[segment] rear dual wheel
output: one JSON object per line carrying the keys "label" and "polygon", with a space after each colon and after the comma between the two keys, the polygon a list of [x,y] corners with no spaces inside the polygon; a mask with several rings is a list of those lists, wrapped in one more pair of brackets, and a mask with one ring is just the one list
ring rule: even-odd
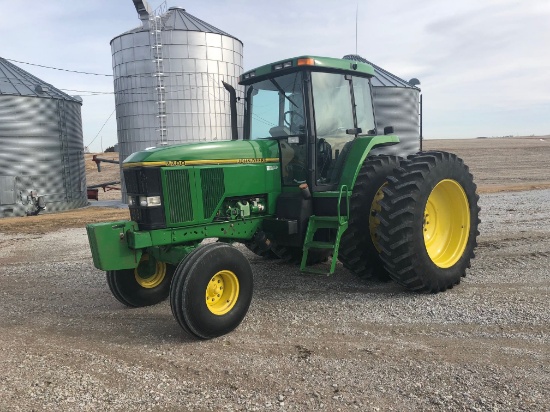
{"label": "rear dual wheel", "polygon": [[199,247],[189,254],[177,267],[170,289],[170,302],[173,315],[183,330],[193,337],[204,339],[214,338],[228,333],[237,327],[245,317],[252,299],[253,285],[253,279],[252,270],[248,261],[241,252],[228,244],[218,243],[213,243]]}
{"label": "rear dual wheel", "polygon": [[421,292],[440,292],[452,287],[460,282],[470,264],[477,242],[479,218],[478,197],[472,175],[463,161],[454,154],[443,152],[424,152],[408,158],[394,176],[389,177],[387,185],[382,189],[384,196],[380,203],[381,209],[378,215],[380,224],[377,229],[381,258],[386,269],[394,280],[410,289]]}
{"label": "rear dual wheel", "polygon": [[378,215],[381,209],[380,202],[384,196],[382,189],[387,183],[387,179],[400,165],[401,157],[386,155],[379,155],[366,158],[360,170],[350,201],[350,212],[348,228],[342,236],[339,253],[339,259],[345,267],[361,278],[375,278],[386,281],[391,279],[379,255],[377,228],[379,224]]}
{"label": "rear dual wheel", "polygon": [[140,307],[152,305],[162,302],[169,296],[170,285],[175,268],[174,266],[161,262],[155,260],[147,254],[144,254],[141,259],[138,265],[135,269],[130,269],[110,271],[106,272],[107,283],[114,297],[120,302],[129,307]]}

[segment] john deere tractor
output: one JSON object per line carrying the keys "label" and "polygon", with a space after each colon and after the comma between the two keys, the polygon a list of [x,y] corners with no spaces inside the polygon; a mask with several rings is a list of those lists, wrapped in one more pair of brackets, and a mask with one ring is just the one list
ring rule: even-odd
{"label": "john deere tractor", "polygon": [[[232,109],[233,140],[163,147],[134,153],[124,161],[123,168],[131,220],[87,225],[87,230],[95,267],[106,272],[107,282],[114,297],[127,306],[136,307],[156,304],[169,297],[173,315],[185,332],[197,338],[206,339],[226,334],[238,326],[246,315],[253,294],[253,273],[248,260],[232,243],[240,242],[259,255],[298,263],[304,272],[333,274],[337,260],[360,277],[390,278],[415,291],[433,293],[443,291],[459,283],[470,263],[478,234],[478,198],[472,176],[461,159],[453,154],[442,152],[420,152],[405,159],[388,155],[369,155],[372,149],[399,143],[390,126],[380,131],[375,127],[370,80],[374,73],[371,65],[347,60],[304,56],[266,65],[243,74],[239,83],[245,86],[244,138],[238,139],[235,90],[227,83]],[[209,237],[218,241],[201,242]]]}

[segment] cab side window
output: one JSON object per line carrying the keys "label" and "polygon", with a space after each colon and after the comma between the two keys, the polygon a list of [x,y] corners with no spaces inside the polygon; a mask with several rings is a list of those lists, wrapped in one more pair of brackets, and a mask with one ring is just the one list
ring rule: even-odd
{"label": "cab side window", "polygon": [[356,107],[357,127],[362,129],[362,134],[375,134],[375,125],[371,93],[370,82],[368,78],[353,77],[353,88]]}

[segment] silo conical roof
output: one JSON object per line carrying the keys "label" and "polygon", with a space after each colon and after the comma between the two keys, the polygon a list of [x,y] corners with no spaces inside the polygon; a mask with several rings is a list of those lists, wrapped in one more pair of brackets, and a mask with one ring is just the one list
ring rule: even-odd
{"label": "silo conical roof", "polygon": [[182,8],[173,7],[168,10],[163,20],[165,30],[175,30],[198,31],[209,33],[213,33],[236,38],[230,34],[221,30],[206,22],[186,12],[186,10]]}
{"label": "silo conical roof", "polygon": [[22,69],[3,58],[0,57],[0,95],[5,95],[26,96],[47,98],[67,100],[82,103],[82,101],[65,93]]}
{"label": "silo conical roof", "polygon": [[[232,35],[219,29],[212,25],[188,13],[185,9],[177,7],[170,7],[166,13],[162,15],[162,30],[171,30],[194,31],[217,34],[227,36],[235,39],[242,43],[239,39]],[[122,35],[144,31],[148,31],[150,29],[144,26],[140,26],[123,33],[115,38]]]}
{"label": "silo conical roof", "polygon": [[375,74],[371,80],[373,87],[398,87],[418,89],[417,87],[412,86],[408,82],[389,72],[360,56],[351,54],[349,55],[345,55],[343,59],[356,61],[369,64],[374,68]]}

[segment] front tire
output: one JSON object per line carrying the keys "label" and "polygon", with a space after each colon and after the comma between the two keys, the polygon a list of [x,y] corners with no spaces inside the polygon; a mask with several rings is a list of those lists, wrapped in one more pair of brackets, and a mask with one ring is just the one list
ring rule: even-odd
{"label": "front tire", "polygon": [[162,262],[156,261],[150,265],[148,261],[153,258],[144,253],[137,268],[133,269],[118,270],[106,272],[106,277],[109,288],[115,298],[120,302],[129,307],[140,307],[152,305],[162,302],[167,298],[169,293],[171,280],[175,270],[174,266]]}
{"label": "front tire", "polygon": [[459,283],[474,256],[474,250],[477,245],[479,218],[478,196],[473,178],[464,162],[454,154],[434,151],[411,156],[402,165],[398,174],[388,179],[388,184],[383,190],[384,194],[379,215],[380,224],[378,230],[381,256],[386,268],[394,280],[412,290],[420,292],[435,293],[448,289]]}
{"label": "front tire", "polygon": [[170,292],[170,301],[173,314],[184,331],[191,335],[200,339],[209,339],[227,334],[236,328],[243,321],[251,302],[253,290],[253,279],[252,270],[248,261],[242,253],[228,244],[215,243],[206,245],[198,248],[182,261],[176,270]]}

